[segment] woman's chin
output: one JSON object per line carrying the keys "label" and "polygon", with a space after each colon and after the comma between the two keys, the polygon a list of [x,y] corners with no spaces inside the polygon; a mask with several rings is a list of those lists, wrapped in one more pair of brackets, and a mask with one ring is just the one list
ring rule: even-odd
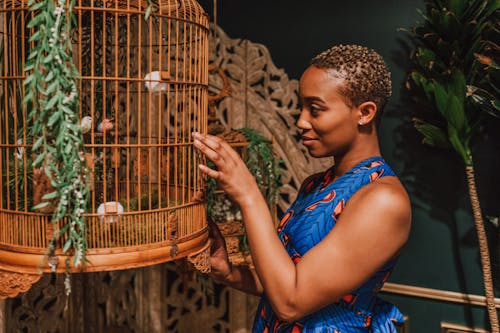
{"label": "woman's chin", "polygon": [[327,157],[327,155],[326,154],[322,154],[321,152],[313,150],[314,149],[308,149],[309,155],[312,157],[316,158],[320,158]]}

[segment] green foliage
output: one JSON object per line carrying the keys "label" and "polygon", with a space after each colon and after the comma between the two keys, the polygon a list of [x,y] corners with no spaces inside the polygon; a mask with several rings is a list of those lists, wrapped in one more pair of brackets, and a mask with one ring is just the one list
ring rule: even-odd
{"label": "green foliage", "polygon": [[[77,267],[86,261],[85,256],[87,247],[83,214],[87,209],[89,196],[88,181],[88,172],[83,155],[83,139],[79,126],[79,101],[76,80],[79,74],[73,62],[70,36],[72,27],[74,1],[58,0],[29,0],[29,6],[33,15],[29,23],[31,49],[24,69],[28,74],[24,82],[26,93],[23,101],[31,111],[29,115],[31,134],[34,144],[32,149],[36,156],[33,162],[33,168],[43,168],[50,180],[54,191],[45,195],[41,204],[32,208],[36,210],[56,199],[58,204],[51,219],[55,222],[68,215],[68,223],[61,228],[61,233],[67,233],[68,239],[63,248],[63,252],[72,251],[73,264]],[[49,255],[54,255],[56,236],[50,243]]]}
{"label": "green foliage", "polygon": [[[270,205],[275,204],[278,197],[281,184],[281,175],[282,161],[278,159],[273,149],[272,142],[261,135],[256,130],[249,128],[242,128],[237,131],[242,133],[248,142],[243,152],[242,157],[250,172],[254,177],[262,193]],[[212,216],[212,211],[216,197],[215,193],[217,188],[216,181],[210,177],[207,181],[207,204],[208,214]],[[214,164],[210,161],[207,161],[207,166],[214,169]]]}
{"label": "green foliage", "polygon": [[413,69],[409,75],[407,86],[412,93],[419,110],[414,120],[416,128],[424,137],[423,143],[440,147],[452,147],[462,158],[466,165],[471,165],[470,139],[483,115],[488,114],[500,117],[498,96],[499,78],[498,66],[493,59],[498,59],[499,52],[498,41],[500,36],[498,28],[500,0],[425,0],[425,11],[422,15],[424,21],[409,32],[414,46],[414,52],[412,56]]}
{"label": "green foliage", "polygon": [[275,203],[279,193],[279,189],[281,185],[281,173],[282,161],[278,160],[272,146],[272,142],[259,134],[258,132],[250,128],[243,128],[238,131],[244,135],[248,142],[243,154],[243,158],[249,170],[254,177],[268,203]]}

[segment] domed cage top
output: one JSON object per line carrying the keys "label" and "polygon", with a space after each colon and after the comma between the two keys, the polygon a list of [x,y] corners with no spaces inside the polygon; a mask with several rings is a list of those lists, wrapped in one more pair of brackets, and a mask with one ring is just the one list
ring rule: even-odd
{"label": "domed cage top", "polygon": [[[189,255],[207,248],[206,205],[202,198],[203,182],[197,166],[201,162],[192,145],[191,132],[196,131],[206,133],[208,100],[208,17],[195,0],[159,0],[146,20],[148,0],[77,0],[73,11],[75,20],[71,35],[73,60],[80,74],[77,83],[79,94],[79,113],[84,141],[84,157],[91,172],[89,185],[90,193],[89,211],[84,213],[88,248],[86,271],[94,271],[129,268],[153,264]],[[54,190],[43,169],[31,167],[35,157],[29,126],[29,109],[23,102],[26,92],[23,82],[26,76],[24,68],[32,44],[28,39],[37,32],[27,25],[34,14],[28,9],[28,0],[0,0],[1,25],[0,112],[0,270],[32,274],[50,269],[46,263],[40,266],[54,232],[65,223],[64,218],[54,224],[50,222],[53,205],[34,211],[33,207],[41,202],[43,195]],[[61,250],[67,236],[62,235],[57,244],[56,255],[64,257]],[[58,265],[57,271],[65,271],[64,265]]]}

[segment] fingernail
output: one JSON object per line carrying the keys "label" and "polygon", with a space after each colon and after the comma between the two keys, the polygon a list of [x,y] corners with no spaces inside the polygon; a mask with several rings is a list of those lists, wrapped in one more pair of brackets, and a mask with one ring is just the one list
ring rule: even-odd
{"label": "fingernail", "polygon": [[199,137],[200,135],[200,133],[198,132],[193,132],[192,135],[194,137]]}

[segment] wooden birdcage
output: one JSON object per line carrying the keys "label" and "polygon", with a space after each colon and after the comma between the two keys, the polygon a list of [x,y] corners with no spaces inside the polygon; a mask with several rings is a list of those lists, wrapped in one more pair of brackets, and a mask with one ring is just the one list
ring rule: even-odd
{"label": "wooden birdcage", "polygon": [[[91,170],[89,211],[84,213],[88,251],[85,272],[133,268],[188,257],[202,269],[206,269],[206,252],[209,245],[206,218],[206,205],[201,196],[204,184],[197,167],[201,161],[192,144],[191,133],[195,131],[207,133],[208,83],[208,18],[196,0],[158,0],[149,18],[145,19],[149,0],[77,0],[73,11],[76,21],[71,37],[74,62],[80,74],[77,80],[81,123],[87,122],[84,136],[84,154],[87,165]],[[51,205],[39,212],[32,209],[52,187],[42,169],[34,169],[31,165],[34,158],[27,120],[29,111],[22,101],[26,92],[22,85],[25,78],[24,66],[32,44],[28,40],[36,31],[26,26],[33,14],[28,7],[28,0],[0,0],[2,59],[0,74],[0,273],[1,296],[13,296],[38,279],[40,271],[65,271],[65,255],[62,250],[66,234],[57,241],[55,254],[60,264],[50,266],[45,258],[51,237],[66,222],[51,223]]]}

